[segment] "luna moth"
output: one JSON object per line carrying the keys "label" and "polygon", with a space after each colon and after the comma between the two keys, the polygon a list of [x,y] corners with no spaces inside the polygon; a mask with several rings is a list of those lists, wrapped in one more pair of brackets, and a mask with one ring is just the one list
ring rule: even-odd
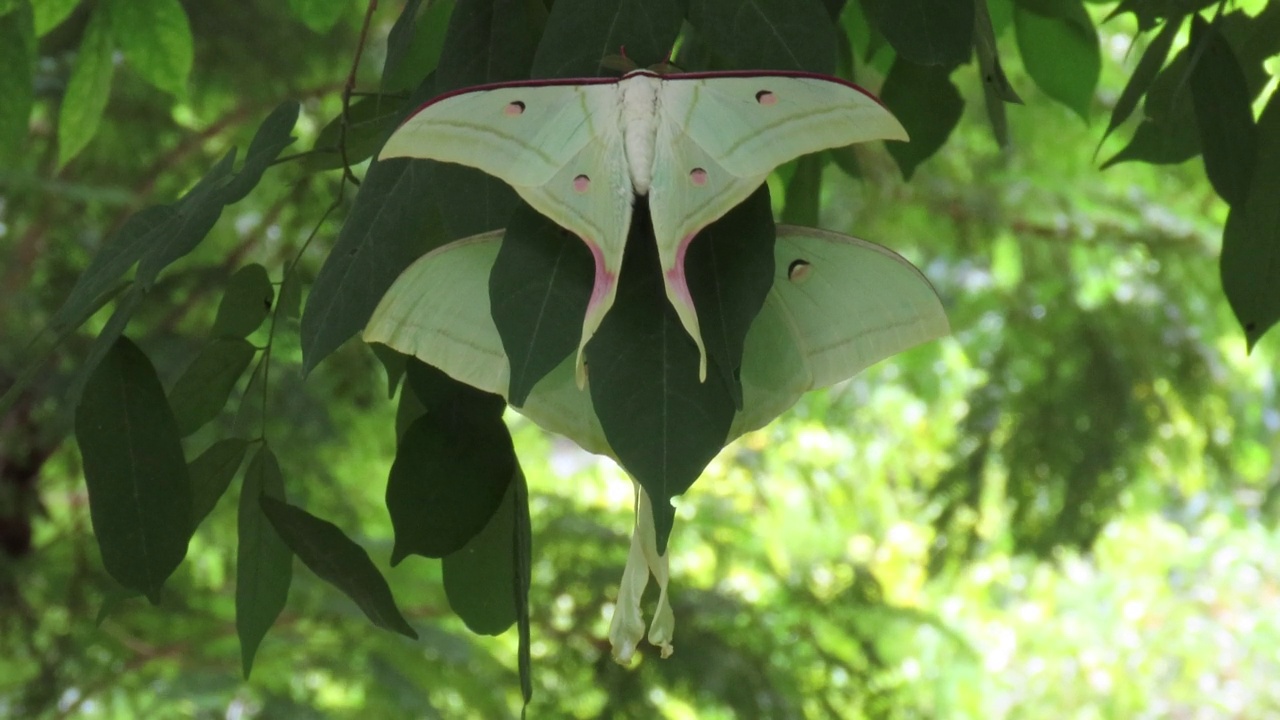
{"label": "luna moth", "polygon": [[647,194],[667,297],[700,352],[699,377],[706,380],[707,354],[684,273],[684,252],[695,234],[756,191],[775,167],[806,153],[877,139],[907,140],[905,129],[868,91],[839,79],[814,74],[747,72],[660,75],[639,69],[619,79],[596,78],[495,84],[465,89],[433,99],[417,110],[389,138],[379,156],[425,158],[472,166],[505,181],[533,208],[581,238],[594,254],[595,275],[575,362],[577,387],[585,386],[584,347],[613,303],[635,196]]}

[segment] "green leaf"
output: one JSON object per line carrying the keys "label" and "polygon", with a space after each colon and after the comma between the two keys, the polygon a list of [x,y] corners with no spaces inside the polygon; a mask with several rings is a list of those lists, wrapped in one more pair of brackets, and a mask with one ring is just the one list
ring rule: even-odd
{"label": "green leaf", "polygon": [[1225,227],[1220,269],[1223,287],[1232,308],[1244,331],[1249,349],[1280,319],[1280,294],[1275,291],[1280,285],[1280,203],[1275,200],[1280,197],[1280,93],[1273,93],[1258,120],[1256,161],[1245,201],[1232,206]]}
{"label": "green leaf", "polygon": [[309,371],[334,350],[364,327],[383,294],[403,269],[434,246],[444,242],[433,203],[423,200],[431,195],[426,171],[428,163],[398,158],[372,163],[332,251],[326,259],[308,296],[301,320],[301,340],[305,369]]}
{"label": "green leaf", "polygon": [[406,366],[406,382],[420,401],[424,409],[446,415],[455,422],[487,422],[493,419],[500,419],[507,405],[501,396],[483,391],[456,380],[437,368],[410,357]]}
{"label": "green leaf", "polygon": [[983,85],[984,101],[995,138],[1000,147],[1007,148],[1010,144],[1005,103],[1022,104],[1022,100],[1013,88],[1004,71],[998,54],[997,37],[989,10],[987,0],[975,0],[974,43]]}
{"label": "green leaf", "polygon": [[1216,0],[1122,0],[1107,17],[1108,21],[1124,13],[1132,13],[1138,21],[1140,31],[1145,32],[1155,27],[1161,19],[1172,20],[1198,11],[1215,3]]}
{"label": "green leaf", "polygon": [[522,202],[512,216],[489,277],[488,289],[491,313],[510,365],[508,400],[515,407],[521,407],[536,384],[570,354],[576,351],[582,331],[582,322],[592,290],[595,268],[591,252],[578,237],[562,229]]}
{"label": "green leaf", "polygon": [[1147,93],[1144,105],[1145,118],[1136,130],[1129,144],[1101,166],[1103,170],[1122,161],[1136,160],[1156,164],[1174,164],[1186,161],[1199,153],[1199,138],[1194,107],[1189,88],[1189,48],[1184,48],[1157,76]]}
{"label": "green leaf", "polygon": [[484,419],[456,416],[446,410],[437,410],[428,405],[428,413],[414,421],[401,438],[387,484],[386,502],[395,532],[395,541],[391,561],[394,566],[410,553],[439,558],[459,550],[486,525],[500,503],[514,472],[515,456],[509,433],[499,416]]}
{"label": "green leaf", "polygon": [[246,440],[239,438],[228,438],[216,442],[188,464],[192,490],[192,532],[194,532],[214,508],[229,487],[231,482],[242,463],[249,444]]}
{"label": "green leaf", "polygon": [[193,38],[186,13],[179,0],[106,0],[105,7],[110,17],[113,37],[131,67],[145,80],[157,88],[178,97],[184,96],[193,61]]}
{"label": "green leaf", "polygon": [[396,389],[406,370],[408,356],[381,344],[372,344],[370,346],[374,354],[382,365],[387,376],[388,392],[389,399],[395,396]]}
{"label": "green leaf", "polygon": [[0,18],[0,96],[5,99],[0,105],[0,162],[4,162],[7,167],[14,167],[26,141],[30,116],[34,103],[34,78],[36,47],[32,14],[28,6],[24,5]]}
{"label": "green leaf", "polygon": [[243,674],[248,678],[259,645],[285,605],[292,576],[292,552],[280,537],[261,509],[260,498],[264,496],[284,500],[283,479],[274,453],[264,444],[253,457],[245,473],[239,505],[236,595],[236,627],[241,646]]}
{"label": "green leaf", "polygon": [[[743,406],[742,390],[739,374],[742,363],[746,334],[773,286],[775,263],[774,247],[776,235],[768,187],[763,184],[753,195],[699,233],[688,247],[685,262],[687,283],[696,308],[705,346],[712,366],[711,372],[718,372],[737,409]],[[801,158],[796,178],[807,172],[806,165],[815,167],[820,181],[822,163],[819,154]]]}
{"label": "green leaf", "polygon": [[674,0],[618,0],[614,2],[599,2],[595,0],[559,0],[553,7],[533,62],[533,77],[585,77],[606,74],[601,61],[625,48],[628,57],[641,67],[654,65],[666,59],[679,33],[684,17],[683,8]]}
{"label": "green leaf", "polygon": [[90,377],[75,413],[75,433],[82,454],[92,522],[106,570],[120,585],[146,595],[153,604],[159,603],[162,584],[185,557],[191,526],[191,485],[176,425],[155,370],[144,353],[127,338],[116,340]]}
{"label": "green leaf", "polygon": [[963,111],[963,99],[948,77],[948,71],[940,66],[920,66],[899,58],[894,63],[881,90],[881,101],[891,110],[907,131],[911,139],[910,143],[890,143],[886,146],[902,171],[904,178],[909,179],[920,164],[940,149],[958,123]]}
{"label": "green leaf", "polygon": [[232,204],[242,199],[258,185],[263,175],[283,150],[296,139],[291,133],[297,122],[301,105],[291,100],[280,104],[262,121],[250,143],[241,169],[219,194],[217,200],[226,205]]}
{"label": "green leaf", "polygon": [[824,163],[822,154],[812,154],[800,158],[796,166],[795,172],[787,184],[781,222],[794,225],[815,226],[819,225],[819,213],[821,201],[822,175]]}
{"label": "green leaf", "polygon": [[344,12],[348,11],[354,5],[348,0],[288,0],[290,8],[297,17],[314,32],[322,34],[330,31],[342,17]]}
{"label": "green leaf", "polygon": [[[508,486],[500,504],[482,530],[458,550],[445,556],[442,561],[443,584],[450,606],[472,632],[485,635],[498,635],[506,631],[517,620],[517,574],[515,545],[516,519],[515,498],[518,481],[512,481]],[[518,476],[521,471],[517,465],[515,472]]]}
{"label": "green leaf", "polygon": [[862,4],[868,18],[900,56],[918,65],[941,65],[947,68],[953,68],[968,61],[973,43],[973,36],[975,8],[973,2],[950,0],[863,0]]}
{"label": "green leaf", "polygon": [[381,78],[381,90],[385,93],[401,92],[415,88],[437,67],[443,47],[447,28],[455,5],[454,0],[435,0],[427,4],[426,9],[419,12],[422,0],[408,0],[388,35],[386,57]]}
{"label": "green leaf", "polygon": [[515,523],[513,549],[516,559],[515,601],[517,614],[518,642],[518,667],[524,708],[527,709],[532,697],[529,593],[531,582],[531,524],[526,479],[519,469],[512,483],[515,489],[514,501]]}
{"label": "green leaf", "polygon": [[173,409],[181,437],[186,437],[202,427],[220,414],[235,386],[253,358],[256,351],[253,345],[242,338],[216,338],[201,351],[175,383],[169,395],[169,401]]}
{"label": "green leaf", "polygon": [[1191,25],[1191,47],[1197,48],[1199,56],[1191,72],[1190,85],[1206,172],[1217,193],[1232,206],[1244,202],[1248,195],[1256,154],[1256,132],[1251,106],[1251,95],[1240,65],[1225,38],[1198,15],[1193,15]]}
{"label": "green leaf", "polygon": [[59,112],[58,123],[59,167],[64,166],[84,148],[96,133],[104,112],[110,93],[113,69],[109,22],[105,6],[98,6],[93,11],[78,49]]}
{"label": "green leaf", "polygon": [[30,3],[34,17],[34,26],[36,37],[42,37],[63,22],[79,4],[81,0],[39,0]]}
{"label": "green leaf", "polygon": [[437,200],[445,235],[448,239],[464,238],[505,227],[520,201],[513,189],[502,181],[475,168],[457,164],[421,161],[428,169],[433,195]]}
{"label": "green leaf", "polygon": [[277,303],[280,317],[288,319],[296,319],[300,316],[302,296],[302,278],[295,259],[288,267],[284,274],[280,289]]}
{"label": "green leaf", "polygon": [[728,69],[760,69],[795,70],[829,74],[835,71],[838,51],[834,24],[821,0],[689,0],[688,21],[696,28],[699,39],[727,61]]}
{"label": "green leaf", "polygon": [[231,276],[216,315],[213,332],[214,337],[243,338],[257,330],[269,313],[274,296],[274,290],[266,270],[261,264],[253,263],[240,268]]}
{"label": "green leaf", "polygon": [[[400,124],[406,109],[404,101],[383,95],[370,95],[358,99],[350,104],[346,136],[347,162],[353,166],[370,158],[376,153],[389,134]],[[307,156],[305,163],[308,170],[319,171],[343,168],[343,158],[341,149],[342,135],[342,116],[340,112],[318,134],[311,154]]]}
{"label": "green leaf", "polygon": [[590,396],[607,440],[621,464],[652,496],[659,552],[663,554],[675,515],[669,499],[687,490],[724,445],[736,409],[729,388],[711,372],[705,382],[699,381],[699,353],[666,297],[651,222],[644,204],[639,202],[628,240],[615,303],[586,347]]}
{"label": "green leaf", "polygon": [[1070,108],[1087,120],[1093,96],[1101,72],[1101,56],[1098,36],[1091,19],[1080,0],[1022,0],[1015,7],[1014,20],[1019,47],[1027,73],[1047,95]]}
{"label": "green leaf", "polygon": [[1162,29],[1147,47],[1115,104],[1104,138],[1112,132],[1130,116],[1140,100],[1148,91],[1167,58],[1170,49],[1182,25],[1182,17],[1167,20]]}
{"label": "green leaf", "polygon": [[484,2],[473,1],[459,3],[451,14],[443,48],[435,74],[438,93],[478,84],[526,79],[546,21],[546,10],[541,0],[488,0]]}
{"label": "green leaf", "polygon": [[355,602],[375,626],[416,639],[417,633],[404,618],[397,606],[388,584],[363,548],[347,537],[340,528],[299,508],[263,494],[260,498],[261,508],[278,534],[303,563],[321,578],[343,592]]}

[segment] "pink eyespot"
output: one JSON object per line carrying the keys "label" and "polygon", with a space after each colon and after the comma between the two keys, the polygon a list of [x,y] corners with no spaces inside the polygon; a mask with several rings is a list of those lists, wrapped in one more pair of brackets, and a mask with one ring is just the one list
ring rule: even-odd
{"label": "pink eyespot", "polygon": [[694,168],[690,173],[690,180],[693,185],[701,187],[706,184],[708,176],[706,171],[701,168]]}
{"label": "pink eyespot", "polygon": [[506,105],[503,112],[508,116],[519,116],[525,111],[526,107],[525,103],[517,100]]}
{"label": "pink eyespot", "polygon": [[763,90],[756,93],[755,97],[758,103],[765,106],[771,106],[776,104],[778,100],[776,95],[772,91]]}
{"label": "pink eyespot", "polygon": [[590,179],[586,174],[575,176],[573,183],[574,191],[581,193],[585,192],[588,190],[590,183]]}

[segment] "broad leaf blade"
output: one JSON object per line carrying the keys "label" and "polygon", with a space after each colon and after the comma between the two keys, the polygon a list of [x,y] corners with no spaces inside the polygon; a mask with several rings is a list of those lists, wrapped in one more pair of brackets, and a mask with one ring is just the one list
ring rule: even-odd
{"label": "broad leaf blade", "polygon": [[231,482],[242,463],[248,448],[248,441],[240,438],[226,438],[215,443],[188,464],[192,490],[192,532],[194,532],[213,509],[229,487]]}
{"label": "broad leaf blade", "polygon": [[185,95],[187,80],[192,67],[194,54],[192,34],[186,13],[179,0],[108,0],[105,4],[110,16],[112,35],[132,69],[153,86],[172,95],[180,97]]}
{"label": "broad leaf blade", "polygon": [[253,358],[256,351],[253,345],[240,338],[220,338],[211,342],[201,351],[175,383],[169,395],[169,402],[173,408],[180,435],[186,437],[202,427],[220,414],[235,386]]}
{"label": "broad leaf blade", "polygon": [[291,134],[299,116],[300,106],[297,102],[289,100],[282,103],[269,114],[258,127],[246,153],[243,165],[240,170],[219,194],[217,200],[224,204],[232,204],[244,198],[260,181],[265,172],[284,149],[297,139]]}
{"label": "broad leaf blade", "polygon": [[349,538],[336,525],[316,517],[299,508],[263,494],[260,498],[261,508],[278,534],[303,563],[321,578],[340,590],[355,602],[375,626],[416,639],[417,634],[400,613],[387,582],[363,548]]}
{"label": "broad leaf blade", "polygon": [[689,0],[688,21],[696,28],[699,40],[728,62],[728,69],[756,69],[797,70],[828,74],[835,72],[838,49],[834,25],[826,7],[818,0]]}
{"label": "broad leaf blade", "polygon": [[113,65],[111,57],[110,27],[106,7],[97,5],[90,17],[77,52],[58,117],[59,166],[65,165],[85,147],[96,133],[110,94]]}
{"label": "broad leaf blade", "polygon": [[445,92],[482,83],[513,81],[527,78],[546,19],[546,10],[542,3],[535,0],[490,0],[482,2],[473,1],[459,2],[451,15],[444,46],[436,72],[437,92]]}
{"label": "broad leaf blade", "polygon": [[899,57],[894,63],[881,91],[881,99],[912,137],[910,143],[889,143],[887,148],[898,164],[905,178],[910,179],[916,168],[940,149],[958,123],[963,110],[963,99],[948,77],[948,70],[939,66],[920,66]]}
{"label": "broad leaf blade", "polygon": [[24,6],[0,18],[0,96],[5,99],[0,105],[0,161],[11,167],[27,138],[30,115],[35,99],[33,78],[36,56],[35,30],[30,9]]}
{"label": "broad leaf blade", "polygon": [[274,297],[274,290],[265,267],[254,262],[241,268],[231,276],[216,315],[213,331],[215,338],[244,338],[257,330],[269,313]]}
{"label": "broad leaf blade", "polygon": [[581,240],[522,203],[513,215],[490,273],[488,288],[491,313],[511,367],[508,400],[515,407],[522,406],[535,385],[577,348],[582,330],[582,321],[591,294],[595,268],[591,252]]}
{"label": "broad leaf blade", "polygon": [[259,645],[285,605],[291,581],[293,553],[283,541],[261,509],[260,498],[264,496],[284,500],[283,479],[274,453],[265,444],[255,455],[245,473],[239,505],[236,595],[236,624],[241,646],[243,674],[248,677]]}
{"label": "broad leaf blade", "polygon": [[[353,166],[372,157],[404,117],[406,108],[403,99],[380,95],[373,95],[360,98],[350,103],[345,141],[346,145],[346,162]],[[343,168],[343,156],[341,148],[343,119],[340,112],[318,134],[311,153],[305,161],[306,168],[315,171]]]}
{"label": "broad leaf blade", "polygon": [[517,482],[513,481],[508,486],[500,504],[482,530],[458,550],[445,556],[442,562],[443,584],[450,606],[472,632],[485,635],[500,635],[517,621],[518,576],[515,549],[516,517],[515,499]]}
{"label": "broad leaf blade", "polygon": [[146,595],[154,605],[159,602],[162,584],[185,556],[191,527],[191,484],[174,418],[165,399],[163,389],[148,358],[135,344],[123,337],[115,341],[89,379],[75,415],[75,433],[82,453],[92,521],[106,569],[122,586]]}
{"label": "broad leaf blade", "polygon": [[1147,92],[1163,65],[1182,24],[1182,18],[1167,20],[1162,29],[1147,47],[1114,106],[1104,138],[1112,132],[1130,116],[1140,100]]}
{"label": "broad leaf blade", "polygon": [[883,35],[899,56],[919,65],[940,65],[947,68],[952,68],[968,61],[972,45],[975,9],[973,2],[949,0],[863,0],[863,7],[870,21]]}
{"label": "broad leaf blade", "polygon": [[625,48],[626,55],[640,67],[647,67],[666,60],[679,33],[684,15],[682,6],[675,0],[620,0],[616,2],[600,2],[596,0],[560,0],[553,6],[533,63],[533,77],[587,77],[607,74],[601,60]]}
{"label": "broad leaf blade", "polygon": [[1014,19],[1019,47],[1027,72],[1045,94],[1070,108],[1087,120],[1095,88],[1101,73],[1101,56],[1098,35],[1081,0],[1038,0],[1034,3],[1025,1],[1015,6]]}
{"label": "broad leaf blade", "polygon": [[1206,172],[1214,188],[1223,199],[1233,206],[1244,202],[1248,194],[1256,157],[1256,132],[1251,106],[1251,95],[1241,67],[1225,37],[1198,15],[1193,15],[1191,26],[1191,46],[1198,49],[1198,59],[1191,72],[1190,85]]}
{"label": "broad leaf blade", "polygon": [[610,447],[624,467],[652,496],[659,552],[664,552],[675,514],[669,500],[688,489],[725,444],[735,411],[730,390],[720,378],[709,373],[706,382],[699,381],[699,353],[666,297],[649,215],[640,204],[631,227],[616,302],[586,347],[591,399]]}

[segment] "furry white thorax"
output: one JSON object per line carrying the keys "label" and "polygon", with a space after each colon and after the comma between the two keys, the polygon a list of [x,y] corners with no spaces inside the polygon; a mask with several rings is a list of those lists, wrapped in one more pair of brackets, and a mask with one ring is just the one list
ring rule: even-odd
{"label": "furry white thorax", "polygon": [[634,192],[638,195],[647,195],[651,184],[658,115],[659,92],[662,82],[660,77],[644,71],[637,71],[626,76],[619,83],[621,111],[623,121],[624,147]]}

